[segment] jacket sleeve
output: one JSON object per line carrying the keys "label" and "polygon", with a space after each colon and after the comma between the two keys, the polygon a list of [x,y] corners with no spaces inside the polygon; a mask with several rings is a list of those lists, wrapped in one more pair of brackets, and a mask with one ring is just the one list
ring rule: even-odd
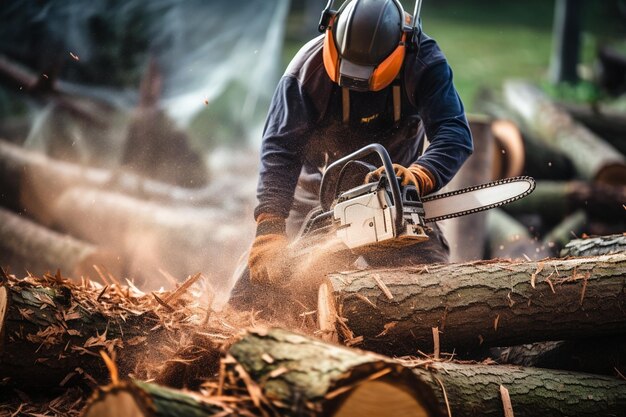
{"label": "jacket sleeve", "polygon": [[309,135],[314,108],[295,77],[286,75],[282,77],[274,93],[264,128],[261,149],[260,172],[257,190],[258,204],[254,212],[255,219],[262,213],[268,213],[287,218],[293,201],[294,192],[302,166],[302,157]]}
{"label": "jacket sleeve", "polygon": [[434,175],[436,182],[435,191],[445,186],[454,176],[473,151],[472,137],[461,100],[453,84],[453,74],[446,61],[440,62],[425,70],[416,88],[417,107],[425,129],[429,144],[423,155],[416,162],[425,167]]}

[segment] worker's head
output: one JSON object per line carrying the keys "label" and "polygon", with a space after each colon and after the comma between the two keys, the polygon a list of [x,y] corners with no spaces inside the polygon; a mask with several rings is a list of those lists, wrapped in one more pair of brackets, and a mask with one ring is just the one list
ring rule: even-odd
{"label": "worker's head", "polygon": [[347,0],[337,12],[327,16],[327,25],[319,27],[326,30],[323,51],[324,66],[330,78],[341,86],[360,91],[378,91],[389,85],[397,76],[401,70],[405,54],[405,43],[411,32],[410,16],[406,14],[398,0]]}

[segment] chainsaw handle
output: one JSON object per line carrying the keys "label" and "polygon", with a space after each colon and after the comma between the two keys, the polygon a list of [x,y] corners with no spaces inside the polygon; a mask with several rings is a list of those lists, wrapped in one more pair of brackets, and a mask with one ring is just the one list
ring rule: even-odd
{"label": "chainsaw handle", "polygon": [[[391,159],[386,149],[381,144],[375,143],[366,146],[336,161],[329,165],[324,173],[320,187],[320,192],[324,189],[326,180],[334,171],[342,169],[349,161],[361,159],[373,153],[377,153],[381,160],[388,180],[390,185],[393,202],[396,214],[395,221],[395,229],[400,232],[403,222],[403,206],[399,183],[395,173]],[[330,207],[322,207],[324,211],[330,210]],[[338,197],[335,194],[334,198]],[[321,195],[320,200],[321,203]]]}

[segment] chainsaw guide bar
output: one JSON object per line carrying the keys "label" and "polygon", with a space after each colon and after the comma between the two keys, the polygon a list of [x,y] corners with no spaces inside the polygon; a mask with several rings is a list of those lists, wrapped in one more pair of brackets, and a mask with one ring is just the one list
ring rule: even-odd
{"label": "chainsaw guide bar", "polygon": [[424,222],[432,222],[454,218],[487,210],[505,205],[529,195],[535,188],[535,181],[532,177],[524,176],[518,176],[495,181],[488,183],[465,188],[444,193],[427,196],[422,199],[424,205],[425,215]]}

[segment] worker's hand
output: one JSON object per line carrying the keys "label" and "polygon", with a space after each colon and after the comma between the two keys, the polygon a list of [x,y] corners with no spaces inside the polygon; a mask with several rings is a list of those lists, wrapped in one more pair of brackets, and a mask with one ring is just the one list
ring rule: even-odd
{"label": "worker's hand", "polygon": [[250,272],[250,279],[252,283],[267,285],[279,283],[285,272],[285,258],[288,241],[284,232],[285,226],[285,220],[277,217],[264,215],[259,216],[257,224],[257,235],[251,248],[248,260],[248,265]]}
{"label": "worker's hand", "polygon": [[[433,175],[424,167],[418,164],[413,164],[407,168],[398,164],[393,164],[395,175],[400,178],[401,185],[405,186],[411,184],[415,186],[420,194],[421,195],[425,195],[431,192],[435,187],[435,180]],[[383,173],[385,172],[384,167],[380,167],[366,176],[365,181],[367,183],[379,180]]]}

